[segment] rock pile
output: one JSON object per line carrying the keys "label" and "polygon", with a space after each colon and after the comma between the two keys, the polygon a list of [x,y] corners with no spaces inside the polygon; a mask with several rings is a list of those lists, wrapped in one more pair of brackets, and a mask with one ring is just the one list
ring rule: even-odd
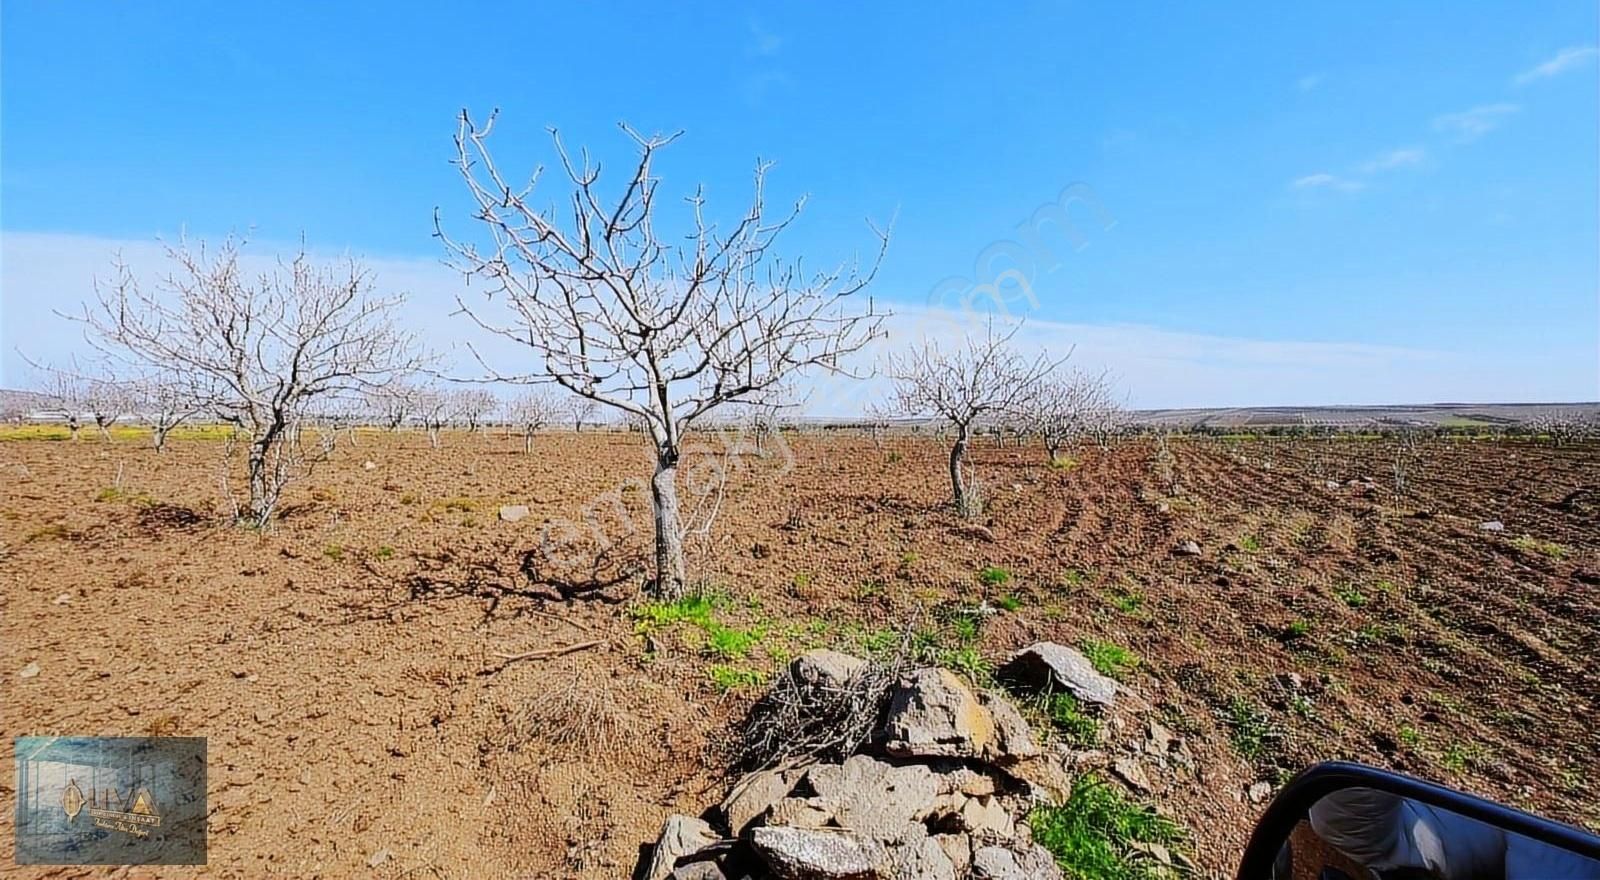
{"label": "rock pile", "polygon": [[[671,816],[642,875],[647,880],[733,880],[765,878],[784,880],[1025,880],[1063,877],[1051,854],[1033,841],[1024,815],[1040,801],[1060,801],[1070,789],[1069,757],[1040,746],[1018,710],[1002,696],[975,690],[948,669],[918,668],[901,673],[868,716],[873,725],[860,750],[836,760],[795,759],[742,776],[722,803],[703,818]],[[1042,642],[1018,652],[1000,673],[1011,680],[1067,690],[1085,702],[1108,707],[1117,695],[1117,684],[1096,672],[1081,654],[1063,646]],[[870,669],[867,661],[834,652],[813,652],[795,659],[779,686],[822,694],[845,691]]]}

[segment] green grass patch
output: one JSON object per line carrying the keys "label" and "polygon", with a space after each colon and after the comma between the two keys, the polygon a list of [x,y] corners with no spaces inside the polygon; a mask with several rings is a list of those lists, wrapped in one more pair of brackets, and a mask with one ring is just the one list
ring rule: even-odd
{"label": "green grass patch", "polygon": [[327,558],[334,561],[341,561],[344,555],[344,549],[342,545],[335,543],[328,543],[323,549],[323,555]]}
{"label": "green grass patch", "polygon": [[1094,640],[1085,640],[1080,646],[1084,654],[1097,671],[1104,675],[1121,680],[1128,671],[1138,666],[1141,659],[1128,649],[1110,642]]}
{"label": "green grass patch", "polygon": [[1302,619],[1296,619],[1285,626],[1282,631],[1282,636],[1287,641],[1294,641],[1302,639],[1309,635],[1312,629],[1312,622]]}
{"label": "green grass patch", "polygon": [[1098,744],[1100,727],[1099,720],[1084,709],[1081,703],[1069,692],[1057,692],[1041,696],[1037,701],[1037,707],[1058,734],[1067,742],[1077,748],[1093,748]]}
{"label": "green grass patch", "polygon": [[980,582],[987,586],[1003,586],[1012,580],[1012,573],[1004,567],[989,565],[980,570],[979,575]]}
{"label": "green grass patch", "polygon": [[975,684],[986,687],[993,682],[994,666],[974,647],[968,645],[939,652],[936,659],[937,665],[950,669],[963,675]]}
{"label": "green grass patch", "polygon": [[395,554],[395,548],[388,545],[381,545],[375,549],[374,554],[375,558],[380,559],[387,559],[392,558]]}
{"label": "green grass patch", "polygon": [[1238,545],[1242,550],[1248,553],[1256,553],[1260,551],[1261,545],[1257,537],[1253,535],[1245,535],[1239,540]]}
{"label": "green grass patch", "polygon": [[1022,604],[1022,600],[1015,595],[1009,593],[999,597],[995,603],[1000,609],[1009,612],[1014,612],[1021,608]]}
{"label": "green grass patch", "polygon": [[1176,823],[1148,807],[1131,801],[1098,777],[1086,774],[1075,780],[1070,798],[1062,806],[1040,806],[1030,812],[1027,819],[1035,841],[1049,851],[1069,878],[1076,880],[1157,880],[1173,876],[1175,871],[1133,850],[1136,844],[1177,845],[1187,837]]}
{"label": "green grass patch", "polygon": [[1562,560],[1570,551],[1564,546],[1553,542],[1541,540],[1528,535],[1524,535],[1513,540],[1513,545],[1527,553],[1544,556],[1554,560]]}
{"label": "green grass patch", "polygon": [[1060,471],[1070,471],[1078,467],[1080,463],[1076,458],[1069,455],[1051,459],[1049,465],[1052,469]]}
{"label": "green grass patch", "polygon": [[1133,588],[1115,588],[1111,594],[1111,599],[1116,608],[1124,614],[1134,615],[1139,613],[1144,603],[1145,598],[1142,592]]}
{"label": "green grass patch", "polygon": [[704,647],[705,652],[725,660],[742,659],[748,657],[751,650],[765,635],[765,627],[753,627],[749,629],[742,629],[726,626],[710,620],[705,626],[707,637]]}
{"label": "green grass patch", "polygon": [[766,682],[766,674],[759,670],[725,664],[716,664],[708,667],[708,675],[717,688],[723,692],[728,692],[750,688],[758,688]]}
{"label": "green grass patch", "polygon": [[1235,696],[1224,714],[1224,720],[1230,729],[1230,741],[1236,751],[1247,760],[1256,761],[1266,756],[1279,737],[1266,714],[1244,698]]}
{"label": "green grass patch", "polygon": [[1353,609],[1358,609],[1368,604],[1368,599],[1365,594],[1353,586],[1349,586],[1335,591],[1336,596],[1347,606]]}
{"label": "green grass patch", "polygon": [[629,614],[634,619],[636,631],[643,634],[685,622],[707,630],[712,623],[712,614],[726,603],[725,597],[709,593],[698,593],[668,601],[650,601],[639,604],[630,609]]}

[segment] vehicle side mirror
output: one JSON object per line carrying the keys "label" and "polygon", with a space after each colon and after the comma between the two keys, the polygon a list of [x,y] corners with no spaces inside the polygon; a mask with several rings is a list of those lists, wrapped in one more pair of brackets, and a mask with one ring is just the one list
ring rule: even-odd
{"label": "vehicle side mirror", "polygon": [[1253,832],[1237,872],[1238,880],[1578,880],[1600,880],[1600,836],[1432,783],[1354,763],[1332,762],[1314,766],[1295,777],[1269,805]]}

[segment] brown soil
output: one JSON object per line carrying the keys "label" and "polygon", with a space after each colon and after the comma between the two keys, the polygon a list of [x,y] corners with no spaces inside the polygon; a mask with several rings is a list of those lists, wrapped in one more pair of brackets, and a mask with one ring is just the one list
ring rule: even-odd
{"label": "brown soil", "polygon": [[[701,813],[724,793],[727,734],[756,691],[720,692],[709,667],[770,671],[788,654],[819,644],[850,648],[926,608],[1016,595],[1021,607],[992,617],[977,645],[991,659],[1033,639],[1116,641],[1143,658],[1127,683],[1171,727],[1187,735],[1199,771],[1155,773],[1155,802],[1193,829],[1195,857],[1209,875],[1229,872],[1257,811],[1243,791],[1317,760],[1347,757],[1431,777],[1564,820],[1600,828],[1600,683],[1600,449],[1467,440],[1429,444],[1407,469],[1407,494],[1394,492],[1396,449],[1376,440],[1134,440],[1065,469],[1045,467],[1041,450],[983,445],[974,451],[989,507],[979,528],[945,510],[942,450],[926,438],[800,437],[736,461],[713,531],[697,543],[695,569],[732,600],[719,615],[762,636],[748,659],[707,658],[693,626],[664,627],[642,637],[630,616],[648,540],[647,460],[637,435],[541,435],[530,457],[515,437],[455,435],[434,451],[420,434],[363,435],[291,492],[281,523],[263,534],[225,526],[217,515],[217,444],[181,441],[160,457],[132,443],[0,442],[0,784],[14,797],[11,735],[173,733],[209,737],[210,867],[130,872],[131,876],[621,877],[670,812]],[[498,655],[598,641],[603,644],[556,658],[509,661]],[[31,868],[13,876],[105,876],[107,869]],[[983,587],[977,572],[990,564],[1014,573],[1007,587]],[[532,515],[514,524],[497,518],[501,503],[529,504]],[[695,454],[684,480],[705,480],[710,457]],[[11,862],[11,834],[0,834],[0,863]],[[597,532],[614,543],[596,562]],[[1199,557],[1172,552],[1193,538]]]}

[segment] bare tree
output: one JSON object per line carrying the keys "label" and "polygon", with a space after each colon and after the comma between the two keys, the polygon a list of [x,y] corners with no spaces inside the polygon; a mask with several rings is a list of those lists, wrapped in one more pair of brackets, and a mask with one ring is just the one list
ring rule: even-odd
{"label": "bare tree", "polygon": [[130,413],[134,406],[131,394],[125,383],[107,373],[87,380],[82,384],[85,391],[82,401],[82,408],[89,414],[95,425],[102,441],[111,442],[110,428],[124,416]]}
{"label": "bare tree", "polygon": [[1120,424],[1121,407],[1117,403],[1106,372],[1090,373],[1074,369],[1066,372],[1057,371],[1040,382],[1036,394],[1025,412],[1027,426],[1042,438],[1050,463],[1059,461],[1062,450],[1089,439],[1104,446]]}
{"label": "bare tree", "polygon": [[372,413],[374,418],[390,432],[398,431],[416,411],[418,391],[416,387],[404,382],[393,382],[385,385],[368,394],[367,406]]}
{"label": "bare tree", "polygon": [[179,425],[202,412],[206,402],[213,396],[207,391],[191,387],[190,383],[173,380],[166,376],[157,375],[133,380],[134,411],[149,423],[152,429],[152,447],[158,453],[163,451],[170,432]]}
{"label": "bare tree", "polygon": [[1036,395],[1040,380],[1058,364],[1043,353],[1031,359],[1018,355],[1008,344],[1021,325],[997,334],[991,320],[981,336],[968,335],[962,346],[946,351],[931,339],[901,355],[890,354],[888,371],[895,381],[894,407],[900,414],[932,417],[949,426],[955,434],[948,453],[953,505],[962,516],[973,516],[982,511],[981,494],[970,493],[965,471],[965,455],[975,428],[1021,414]]}
{"label": "bare tree", "polygon": [[592,423],[596,419],[599,409],[599,403],[592,399],[580,396],[573,396],[566,401],[565,412],[572,423],[575,433],[581,433],[585,424]]}
{"label": "bare tree", "polygon": [[[238,520],[259,527],[269,523],[285,486],[310,466],[298,439],[307,412],[322,401],[387,385],[422,364],[414,338],[394,325],[393,317],[401,296],[375,296],[371,273],[354,259],[337,266],[318,266],[301,247],[299,254],[252,279],[240,264],[241,241],[230,236],[214,251],[182,242],[166,250],[175,268],[152,288],[136,279],[127,265],[118,261],[115,281],[97,285],[97,304],[85,307],[81,317],[97,344],[149,370],[204,382],[212,396],[205,406],[238,429],[246,458],[246,501],[238,503],[225,469],[223,482]],[[230,439],[228,455],[237,444]]]}
{"label": "bare tree", "polygon": [[773,256],[774,243],[804,207],[803,198],[781,216],[769,217],[763,190],[769,164],[757,163],[753,199],[748,209],[726,230],[707,220],[701,190],[688,197],[690,227],[683,236],[657,231],[655,156],[679,135],[644,137],[623,125],[638,150],[638,160],[614,198],[600,192],[600,168],[584,152],[576,162],[553,131],[554,146],[571,189],[565,208],[537,207],[532,195],[541,173],[536,169],[526,185],[510,183],[496,166],[486,144],[496,116],[480,127],[463,110],[456,138],[456,163],[488,234],[488,247],[447,237],[436,218],[436,232],[464,274],[488,284],[486,299],[500,298],[511,313],[506,324],[486,320],[484,306],[462,304],[462,310],[481,326],[531,349],[534,362],[521,375],[497,377],[511,381],[553,381],[567,390],[642,421],[656,453],[651,489],[655,535],[655,596],[674,597],[687,591],[677,485],[682,437],[695,422],[725,403],[755,399],[788,377],[812,367],[843,372],[841,360],[879,335],[882,313],[859,296],[875,274],[889,237],[879,231],[875,258],[864,271],[852,261],[819,271]]}
{"label": "bare tree", "polygon": [[556,418],[559,408],[557,403],[546,390],[534,388],[526,391],[509,401],[506,406],[507,424],[520,432],[523,438],[524,452],[531,453],[534,434]]}
{"label": "bare tree", "polygon": [[437,387],[423,387],[415,390],[412,396],[412,410],[425,429],[432,448],[439,448],[441,430],[449,422],[454,405],[452,395]]}
{"label": "bare tree", "polygon": [[75,373],[47,368],[45,370],[43,388],[48,410],[59,414],[68,428],[70,440],[77,441],[81,424],[81,418],[86,409],[85,398],[87,394],[84,381]]}
{"label": "bare tree", "polygon": [[500,402],[492,392],[482,388],[460,388],[451,393],[452,418],[467,429],[468,433],[476,433],[490,415],[500,406]]}

